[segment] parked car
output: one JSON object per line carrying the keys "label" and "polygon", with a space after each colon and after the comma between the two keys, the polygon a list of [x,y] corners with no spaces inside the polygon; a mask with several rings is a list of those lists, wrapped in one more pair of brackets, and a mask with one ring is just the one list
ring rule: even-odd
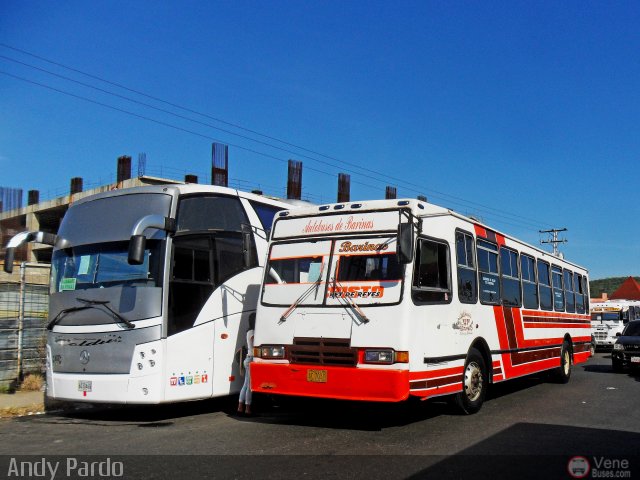
{"label": "parked car", "polygon": [[618,372],[622,371],[625,367],[631,367],[640,368],[640,320],[629,322],[621,333],[618,333],[618,337],[613,347],[612,354],[612,366],[614,371]]}

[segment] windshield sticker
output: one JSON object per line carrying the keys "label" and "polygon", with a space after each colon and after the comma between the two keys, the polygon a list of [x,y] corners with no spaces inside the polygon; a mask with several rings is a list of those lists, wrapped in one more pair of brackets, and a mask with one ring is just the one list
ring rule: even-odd
{"label": "windshield sticker", "polygon": [[60,282],[59,289],[59,291],[72,291],[76,289],[76,278],[62,278]]}
{"label": "windshield sticker", "polygon": [[309,265],[307,282],[314,283],[318,281],[320,279],[322,263],[310,263]]}
{"label": "windshield sticker", "polygon": [[380,286],[358,286],[340,287],[336,286],[334,287],[329,287],[327,294],[327,298],[343,298],[347,297],[354,298],[381,298],[384,294],[384,287]]}
{"label": "windshield sticker", "polygon": [[78,269],[78,275],[87,275],[89,272],[90,262],[90,258],[92,258],[88,255],[83,255],[80,257],[80,261]]}

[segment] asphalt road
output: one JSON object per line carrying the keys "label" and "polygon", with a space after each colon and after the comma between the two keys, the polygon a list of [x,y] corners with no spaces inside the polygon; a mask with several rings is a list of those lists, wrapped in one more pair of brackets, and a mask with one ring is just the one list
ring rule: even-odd
{"label": "asphalt road", "polygon": [[156,407],[90,409],[0,421],[0,476],[11,467],[11,458],[25,458],[29,461],[61,461],[56,478],[71,478],[77,469],[62,476],[62,468],[74,458],[106,462],[123,462],[124,478],[184,478],[255,478],[257,473],[261,478],[457,478],[468,477],[571,478],[567,472],[568,460],[577,455],[584,456],[593,468],[608,459],[620,470],[640,476],[640,409],[638,405],[640,375],[612,373],[609,354],[600,352],[586,363],[575,367],[569,384],[555,384],[544,376],[529,377],[493,386],[480,413],[466,417],[444,401],[414,402],[398,405],[294,399],[275,403],[264,398],[256,404],[260,415],[246,419],[233,414],[234,398]]}

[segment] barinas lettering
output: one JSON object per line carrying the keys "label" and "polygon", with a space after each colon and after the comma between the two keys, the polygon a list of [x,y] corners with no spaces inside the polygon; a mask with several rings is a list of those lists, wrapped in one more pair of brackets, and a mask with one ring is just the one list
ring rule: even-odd
{"label": "barinas lettering", "polygon": [[386,243],[375,244],[371,244],[367,241],[362,244],[354,244],[349,241],[345,241],[341,243],[339,253],[362,252],[384,251],[387,250],[389,245]]}
{"label": "barinas lettering", "polygon": [[375,223],[371,220],[354,220],[353,216],[348,218],[346,225],[346,230],[368,230],[373,229]]}

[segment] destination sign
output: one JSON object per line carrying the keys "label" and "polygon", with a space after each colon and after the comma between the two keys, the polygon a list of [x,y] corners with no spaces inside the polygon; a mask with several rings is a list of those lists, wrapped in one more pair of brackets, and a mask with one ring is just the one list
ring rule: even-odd
{"label": "destination sign", "polygon": [[390,231],[397,230],[399,219],[399,211],[387,211],[383,212],[355,212],[346,214],[306,217],[278,218],[274,227],[273,238],[284,238],[323,235],[332,235],[346,233]]}

